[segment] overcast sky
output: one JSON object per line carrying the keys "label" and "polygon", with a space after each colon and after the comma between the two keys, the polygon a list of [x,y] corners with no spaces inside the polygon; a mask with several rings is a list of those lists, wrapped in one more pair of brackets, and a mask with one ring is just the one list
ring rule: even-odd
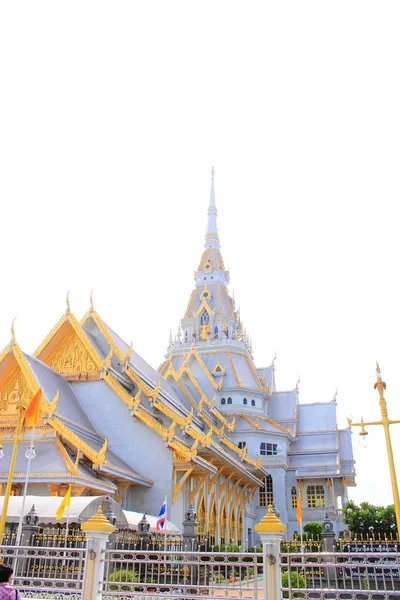
{"label": "overcast sky", "polygon": [[[215,188],[222,250],[244,323],[252,338],[257,366],[268,366],[277,351],[276,374],[278,389],[293,389],[300,373],[300,402],[330,401],[337,392],[339,426],[346,426],[345,416],[379,418],[378,396],[374,389],[376,359],[386,382],[389,415],[400,420],[399,389],[399,278],[400,46],[398,1],[296,1],[258,2],[216,1],[42,2],[2,2],[0,8],[0,127],[1,273],[0,346],[8,344],[13,317],[18,343],[32,353],[65,311],[65,295],[70,290],[71,309],[79,319],[89,307],[90,290],[94,289],[94,304],[101,316],[155,368],[162,361],[170,328],[175,330],[184,313],[203,246],[212,164],[216,170]],[[358,477],[352,498],[387,504],[392,500],[382,428],[371,428],[366,450],[358,446],[358,431],[353,436]],[[394,426],[395,462],[400,458],[400,425]]]}

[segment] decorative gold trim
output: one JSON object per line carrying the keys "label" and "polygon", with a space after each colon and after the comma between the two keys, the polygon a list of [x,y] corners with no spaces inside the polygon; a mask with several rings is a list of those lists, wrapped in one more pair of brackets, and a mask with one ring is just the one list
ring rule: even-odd
{"label": "decorative gold trim", "polygon": [[83,454],[91,460],[93,464],[99,465],[104,464],[108,441],[106,437],[101,449],[97,452],[80,439],[80,437],[74,433],[56,417],[52,417],[48,416],[48,422],[60,436],[68,440],[77,450],[81,450]]}
{"label": "decorative gold trim", "polygon": [[241,388],[242,382],[237,376],[236,370],[234,364],[230,351],[227,352],[231,367],[234,377],[237,387]]}
{"label": "decorative gold trim", "polygon": [[120,362],[123,362],[125,357],[124,355],[115,342],[101,318],[95,310],[90,310],[83,318],[81,321],[81,325],[82,327],[91,316],[95,323],[106,340],[110,348],[112,348],[113,352]]}
{"label": "decorative gold trim", "polygon": [[177,496],[179,492],[180,491],[194,469],[194,467],[190,467],[189,470],[188,468],[182,478],[176,484],[176,478],[177,472],[182,471],[182,469],[176,469],[174,466],[174,482],[175,482],[172,488],[172,501],[173,505],[176,502]]}
{"label": "decorative gold trim", "polygon": [[229,483],[233,476],[233,473],[230,473],[226,478],[224,482],[220,482],[219,485],[218,499],[219,497],[220,499],[226,487]]}
{"label": "decorative gold trim", "polygon": [[229,422],[215,406],[213,406],[210,412],[216,416],[227,428],[231,433],[234,429],[235,425],[235,418],[232,419],[232,422]]}
{"label": "decorative gold trim", "polygon": [[226,299],[228,311],[230,316],[233,317],[233,311],[230,300],[228,292],[226,286],[223,286],[224,291]]}
{"label": "decorative gold trim", "polygon": [[188,503],[191,504],[198,493],[202,488],[203,488],[206,477],[204,476],[200,476],[202,477],[198,477],[194,478],[197,485],[197,480],[199,481],[198,486],[193,489],[189,492]]}
{"label": "decorative gold trim", "polygon": [[[60,454],[69,472],[74,475],[78,475],[78,465],[73,463],[66,449],[57,435],[54,439],[56,447]],[[77,458],[79,454],[79,450],[78,449]]]}
{"label": "decorative gold trim", "polygon": [[221,292],[220,290],[221,284],[217,284],[217,290],[218,300],[220,311],[220,312],[222,315],[224,314],[222,302],[221,297]]}
{"label": "decorative gold trim", "polygon": [[258,417],[255,417],[254,421],[249,417],[244,414],[240,413],[236,416],[238,416],[244,420],[254,428],[257,429],[259,428],[259,420],[264,421],[269,423],[280,430],[285,433],[289,433],[290,435],[290,428],[286,428],[275,421],[267,417],[262,416]]}
{"label": "decorative gold trim", "polygon": [[241,484],[242,480],[240,477],[236,482],[232,488],[228,489],[228,501],[230,502],[232,498],[233,495],[237,489],[240,484]]}

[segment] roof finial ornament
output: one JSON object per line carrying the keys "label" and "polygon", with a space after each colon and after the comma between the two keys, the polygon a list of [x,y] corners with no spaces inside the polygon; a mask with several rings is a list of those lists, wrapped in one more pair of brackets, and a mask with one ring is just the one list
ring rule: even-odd
{"label": "roof finial ornament", "polygon": [[14,325],[16,318],[17,317],[15,317],[12,322],[11,327],[11,338],[10,342],[11,344],[15,344],[16,342],[15,334]]}
{"label": "roof finial ornament", "polygon": [[215,173],[214,167],[212,168],[211,179],[210,200],[209,204],[207,226],[205,240],[205,248],[207,249],[212,248],[219,249],[220,247],[218,235],[217,224],[217,211],[215,201],[214,179]]}
{"label": "roof finial ornament", "polygon": [[275,370],[275,361],[277,357],[277,352],[275,351],[273,360],[271,365],[273,370],[274,368]]}
{"label": "roof finial ornament", "polygon": [[69,294],[69,290],[68,290],[66,298],[66,302],[67,306],[66,313],[64,314],[69,315],[71,311],[70,310]]}
{"label": "roof finial ornament", "polygon": [[298,378],[296,384],[296,391],[298,394],[299,390],[300,376],[298,373]]}
{"label": "roof finial ornament", "polygon": [[336,385],[335,393],[333,398],[336,402],[337,399],[338,389]]}
{"label": "roof finial ornament", "polygon": [[90,295],[90,312],[93,312],[94,311],[93,298],[93,294],[94,290],[92,288]]}

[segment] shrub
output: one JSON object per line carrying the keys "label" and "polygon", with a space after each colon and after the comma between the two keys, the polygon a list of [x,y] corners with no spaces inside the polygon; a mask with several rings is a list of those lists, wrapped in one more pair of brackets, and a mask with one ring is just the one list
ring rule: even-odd
{"label": "shrub", "polygon": [[[136,573],[132,570],[124,569],[126,570],[117,570],[112,572],[109,576],[109,582],[115,582],[115,584],[119,584],[130,583],[130,584],[138,582],[138,577]],[[129,591],[132,589],[132,585],[109,585],[110,590],[114,590]]]}
{"label": "shrub", "polygon": [[[295,571],[291,571],[291,587],[296,589],[297,588],[305,588],[305,578],[301,575]],[[282,588],[289,588],[288,574],[287,570],[282,573]],[[304,595],[300,592],[293,593],[293,597],[303,597]],[[287,591],[282,593],[282,598],[289,598],[289,592]]]}

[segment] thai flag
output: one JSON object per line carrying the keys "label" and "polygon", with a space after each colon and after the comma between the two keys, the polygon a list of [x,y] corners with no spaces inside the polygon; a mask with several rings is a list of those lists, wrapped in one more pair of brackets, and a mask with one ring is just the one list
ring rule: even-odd
{"label": "thai flag", "polygon": [[166,524],[167,500],[165,499],[161,507],[158,517],[156,525],[156,530],[161,530],[165,528]]}

